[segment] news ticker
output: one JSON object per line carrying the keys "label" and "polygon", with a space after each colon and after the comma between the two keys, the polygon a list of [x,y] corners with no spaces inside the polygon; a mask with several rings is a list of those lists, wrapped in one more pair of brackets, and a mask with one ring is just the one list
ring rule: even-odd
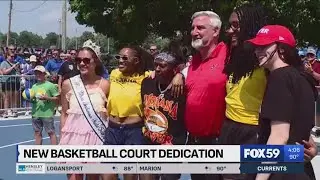
{"label": "news ticker", "polygon": [[111,163],[107,164],[105,163],[75,164],[37,163],[16,163],[16,173],[19,174],[229,174],[252,173],[304,173],[304,164],[302,163],[271,164],[245,163],[243,164],[237,163]]}
{"label": "news ticker", "polygon": [[97,163],[106,162],[143,163],[162,162],[166,163],[171,162],[199,162],[203,163],[242,162],[304,162],[304,147],[301,145],[221,145],[199,145],[195,146],[191,145],[132,145],[102,146],[92,146],[46,145],[17,145],[17,162],[36,163],[46,163],[50,162],[54,163],[59,162],[95,162]]}

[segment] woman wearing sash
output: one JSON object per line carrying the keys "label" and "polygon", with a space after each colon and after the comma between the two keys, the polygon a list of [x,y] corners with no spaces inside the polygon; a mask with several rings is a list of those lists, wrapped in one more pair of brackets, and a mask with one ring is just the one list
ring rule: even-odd
{"label": "woman wearing sash", "polygon": [[[81,74],[64,81],[62,85],[61,96],[62,109],[61,116],[61,134],[60,145],[103,145],[103,134],[106,128],[106,108],[105,106],[109,92],[109,82],[102,77],[103,71],[102,64],[99,58],[100,53],[99,48],[89,40],[84,45],[79,51],[75,61],[80,71]],[[68,180],[83,180],[83,175],[79,174],[68,174]],[[100,175],[87,175],[87,179],[92,180],[98,180]],[[84,104],[88,104],[85,107]]]}

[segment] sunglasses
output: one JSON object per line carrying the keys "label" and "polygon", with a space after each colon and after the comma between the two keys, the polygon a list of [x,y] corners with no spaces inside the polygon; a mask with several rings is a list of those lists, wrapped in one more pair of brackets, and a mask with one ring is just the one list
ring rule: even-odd
{"label": "sunglasses", "polygon": [[11,51],[15,51],[17,49],[8,49]]}
{"label": "sunglasses", "polygon": [[115,55],[115,58],[118,60],[122,59],[122,60],[126,61],[130,58],[126,56]]}
{"label": "sunglasses", "polygon": [[87,65],[88,64],[90,64],[91,60],[90,58],[75,58],[75,62],[78,64],[82,64],[80,63],[82,62]]}

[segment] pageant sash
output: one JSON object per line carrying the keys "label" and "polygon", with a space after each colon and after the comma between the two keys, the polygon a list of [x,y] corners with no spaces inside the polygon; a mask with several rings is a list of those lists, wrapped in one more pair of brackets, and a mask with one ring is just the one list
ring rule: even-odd
{"label": "pageant sash", "polygon": [[80,75],[78,75],[71,78],[70,79],[71,84],[77,100],[84,115],[87,121],[93,130],[103,143],[104,139],[104,135],[107,127],[106,126],[101,118],[99,117],[94,109],[89,96],[83,83],[81,79]]}

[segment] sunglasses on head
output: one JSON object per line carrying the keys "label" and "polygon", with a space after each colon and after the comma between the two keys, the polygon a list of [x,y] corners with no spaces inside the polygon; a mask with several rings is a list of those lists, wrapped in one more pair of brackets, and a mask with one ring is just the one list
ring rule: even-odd
{"label": "sunglasses on head", "polygon": [[127,61],[129,58],[130,57],[118,55],[115,55],[115,58],[118,60],[123,59],[121,60]]}
{"label": "sunglasses on head", "polygon": [[78,64],[81,64],[82,61],[84,64],[90,64],[91,60],[90,58],[75,58],[75,62]]}

